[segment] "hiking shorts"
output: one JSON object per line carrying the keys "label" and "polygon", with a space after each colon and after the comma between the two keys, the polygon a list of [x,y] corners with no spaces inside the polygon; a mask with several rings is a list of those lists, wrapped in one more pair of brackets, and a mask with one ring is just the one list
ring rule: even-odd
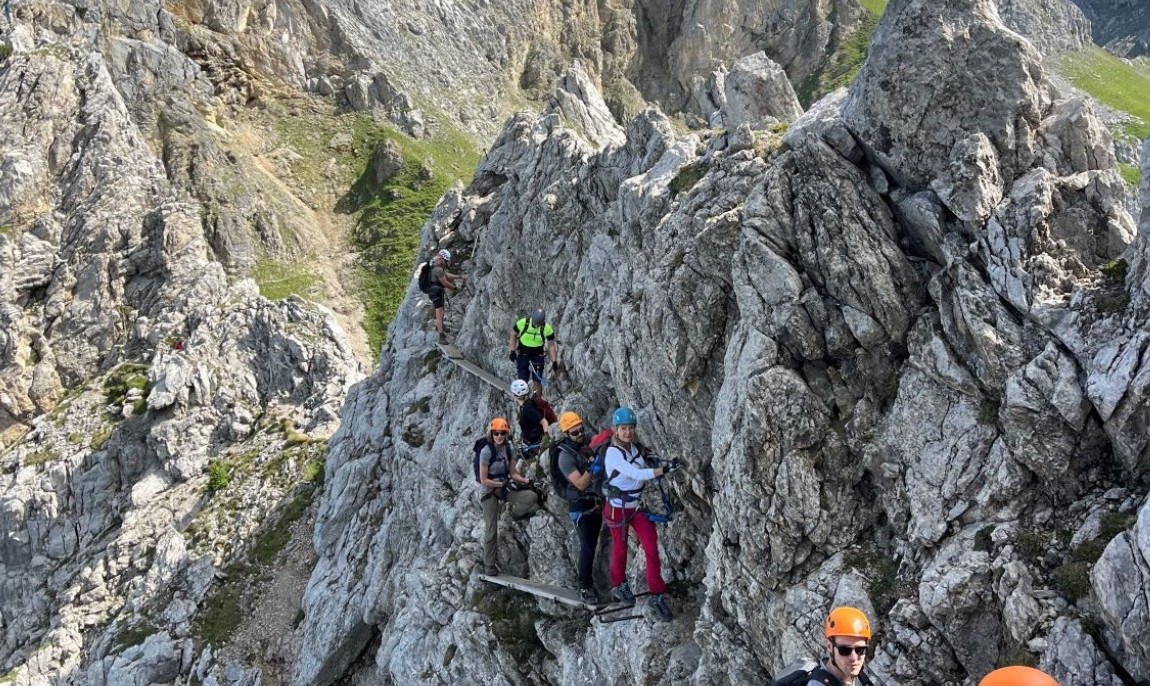
{"label": "hiking shorts", "polygon": [[439,309],[444,307],[444,288],[438,284],[432,284],[428,289],[427,293],[435,309]]}
{"label": "hiking shorts", "polygon": [[532,365],[541,378],[542,376],[546,355],[542,348],[538,352],[530,351],[526,351],[521,347],[517,353],[517,378],[529,382],[535,381],[531,371]]}

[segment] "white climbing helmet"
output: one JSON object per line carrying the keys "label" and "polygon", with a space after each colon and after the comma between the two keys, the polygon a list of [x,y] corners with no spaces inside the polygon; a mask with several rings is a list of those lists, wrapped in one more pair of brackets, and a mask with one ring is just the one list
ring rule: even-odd
{"label": "white climbing helmet", "polygon": [[451,254],[448,249],[443,249],[439,251],[438,256],[448,263],[451,259]]}
{"label": "white climbing helmet", "polygon": [[512,382],[510,388],[512,394],[517,398],[522,398],[528,395],[529,389],[527,382],[521,379],[517,379]]}

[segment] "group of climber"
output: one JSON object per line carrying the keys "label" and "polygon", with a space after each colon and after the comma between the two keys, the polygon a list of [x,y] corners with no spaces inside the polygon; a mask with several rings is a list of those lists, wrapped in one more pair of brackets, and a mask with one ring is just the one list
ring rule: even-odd
{"label": "group of climber", "polygon": [[[542,488],[521,474],[516,461],[537,457],[545,437],[556,423],[560,437],[549,446],[547,467],[555,492],[565,499],[580,544],[577,572],[580,598],[590,606],[601,603],[593,579],[595,557],[604,523],[611,533],[610,600],[632,606],[636,600],[626,576],[630,529],[634,531],[644,551],[650,605],[660,620],[669,621],[675,617],[666,601],[654,517],[639,506],[645,485],[681,468],[676,458],[663,463],[636,438],[636,414],[630,407],[620,407],[612,415],[612,428],[595,435],[575,411],[565,411],[557,420],[551,407],[543,398],[543,372],[548,353],[554,370],[560,369],[554,332],[541,308],[515,322],[508,340],[509,356],[518,369],[509,389],[516,400],[523,450],[517,452],[512,443],[509,423],[505,417],[492,418],[485,436],[475,444],[475,476],[480,485],[480,502],[484,520],[483,564],[486,576],[498,576],[497,556],[498,522],[505,504],[515,522],[530,518],[541,506]],[[828,614],[824,627],[824,658],[816,665],[801,664],[774,681],[772,686],[874,686],[863,671],[872,642],[871,624],[863,612],[853,607],[837,607]],[[443,328],[444,290],[456,290],[462,277],[445,270],[451,253],[443,249],[420,270],[420,284],[435,305],[439,344],[446,344]],[[982,679],[978,686],[1059,686],[1056,680],[1039,670],[1021,665],[996,669]]]}
{"label": "group of climber", "polygon": [[[678,460],[652,466],[659,459],[637,442],[635,413],[631,408],[621,407],[613,413],[613,429],[599,433],[593,440],[580,415],[570,410],[558,417],[559,438],[548,451],[548,469],[556,492],[567,502],[569,514],[579,536],[580,548],[577,569],[580,598],[589,605],[601,603],[593,579],[594,560],[604,522],[611,533],[612,547],[610,568],[611,600],[632,606],[637,600],[626,579],[629,530],[634,530],[644,551],[650,607],[661,620],[670,621],[674,616],[665,598],[666,582],[662,579],[656,527],[639,503],[645,483],[678,470]],[[517,472],[515,452],[508,443],[506,418],[496,416],[489,425],[488,442],[479,450],[478,477],[483,489],[481,501],[485,522],[483,557],[485,574],[497,576],[496,551],[500,502],[508,504],[513,519],[527,518],[540,506],[537,492],[523,488],[530,483]],[[523,380],[516,379],[512,386],[521,391]]]}
{"label": "group of climber", "polygon": [[[823,648],[826,656],[815,665],[800,663],[784,669],[783,675],[771,682],[773,686],[873,686],[873,682],[864,671],[868,653],[872,648],[872,630],[869,620],[861,610],[853,607],[841,606],[833,609],[825,619]],[[995,670],[988,674],[979,682],[979,686],[1060,686],[1054,679],[1040,670],[1024,666],[1010,666]]]}

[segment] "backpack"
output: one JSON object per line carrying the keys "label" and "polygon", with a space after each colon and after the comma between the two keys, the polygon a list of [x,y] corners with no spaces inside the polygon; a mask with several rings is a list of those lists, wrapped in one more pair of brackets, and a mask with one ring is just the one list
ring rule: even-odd
{"label": "backpack", "polygon": [[549,470],[553,490],[569,501],[573,502],[594,497],[591,487],[584,491],[580,491],[571,484],[560,468],[559,463],[563,441],[558,441],[550,446],[548,450]]}
{"label": "backpack", "polygon": [[[486,436],[476,441],[473,447],[473,471],[476,482],[480,482],[480,457],[484,447],[490,445]],[[493,460],[492,465],[497,461],[507,460],[502,454],[495,450],[492,445]],[[490,465],[489,466],[489,475],[490,473]]]}
{"label": "backpack", "polygon": [[429,260],[421,265],[418,275],[418,281],[419,289],[424,293],[428,293],[431,286],[431,280],[432,262]]}
{"label": "backpack", "polygon": [[553,409],[547,401],[539,396],[534,396],[535,407],[541,412],[545,420],[550,424],[554,424],[558,422],[558,419]]}
{"label": "backpack", "polygon": [[801,659],[791,663],[784,667],[779,678],[771,681],[771,686],[806,686],[811,679],[822,681],[822,676],[829,676],[819,663],[807,656]]}
{"label": "backpack", "polygon": [[[818,661],[808,658],[802,658],[786,666],[779,677],[771,682],[770,686],[804,686],[812,680],[819,681],[823,684],[841,686],[840,682],[832,675],[822,668]],[[873,686],[873,683],[865,673],[859,673],[858,682],[862,686]]]}

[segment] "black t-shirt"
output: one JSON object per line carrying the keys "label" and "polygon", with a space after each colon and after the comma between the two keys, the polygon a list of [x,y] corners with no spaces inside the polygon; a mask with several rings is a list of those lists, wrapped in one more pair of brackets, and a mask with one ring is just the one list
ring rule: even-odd
{"label": "black t-shirt", "polygon": [[530,445],[535,445],[541,442],[544,432],[541,423],[544,417],[542,412],[538,408],[533,398],[522,405],[518,420],[521,431],[522,438],[525,444]]}

